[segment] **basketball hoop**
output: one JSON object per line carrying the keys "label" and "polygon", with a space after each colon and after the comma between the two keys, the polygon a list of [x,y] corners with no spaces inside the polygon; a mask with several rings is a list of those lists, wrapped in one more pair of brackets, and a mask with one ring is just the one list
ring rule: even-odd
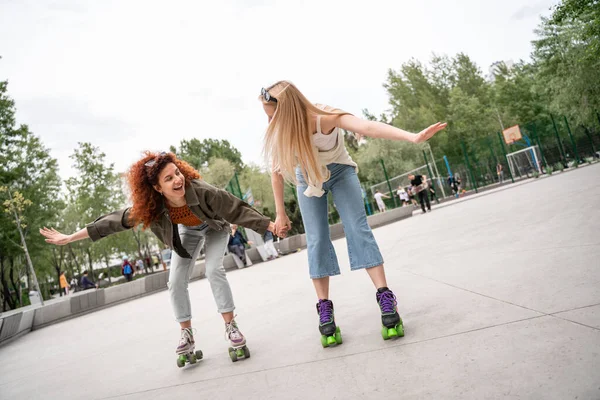
{"label": "basketball hoop", "polygon": [[518,125],[514,125],[516,126],[513,126],[503,130],[503,134],[505,141],[508,145],[511,145],[518,141],[522,139],[522,135],[520,131],[520,129]]}

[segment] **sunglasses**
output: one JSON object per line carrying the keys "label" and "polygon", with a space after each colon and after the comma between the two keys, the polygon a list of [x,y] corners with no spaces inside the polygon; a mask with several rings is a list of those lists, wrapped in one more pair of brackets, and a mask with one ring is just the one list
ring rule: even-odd
{"label": "sunglasses", "polygon": [[166,155],[167,153],[163,151],[164,152],[159,153],[155,158],[149,161],[144,164],[147,167],[151,167],[155,165],[159,157],[162,157]]}
{"label": "sunglasses", "polygon": [[261,94],[263,98],[266,102],[270,102],[271,101],[277,103],[277,99],[270,94],[267,89],[263,88],[261,90]]}

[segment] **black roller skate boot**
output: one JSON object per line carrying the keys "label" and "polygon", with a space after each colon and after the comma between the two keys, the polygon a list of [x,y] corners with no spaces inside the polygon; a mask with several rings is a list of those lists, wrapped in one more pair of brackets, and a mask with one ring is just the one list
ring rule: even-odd
{"label": "black roller skate boot", "polygon": [[404,332],[403,323],[397,310],[397,302],[394,293],[387,287],[377,289],[376,298],[381,311],[382,326],[381,333],[384,340],[396,337],[404,337]]}
{"label": "black roller skate boot", "polygon": [[336,326],[334,316],[333,304],[331,300],[326,300],[320,299],[316,306],[317,311],[319,315],[319,330],[321,334],[321,345],[325,348],[335,344],[342,344],[342,338],[340,328]]}

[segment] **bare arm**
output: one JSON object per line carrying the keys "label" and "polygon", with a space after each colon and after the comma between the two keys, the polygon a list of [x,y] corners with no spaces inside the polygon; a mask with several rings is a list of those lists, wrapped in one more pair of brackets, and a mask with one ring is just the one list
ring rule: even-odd
{"label": "bare arm", "polygon": [[271,177],[272,186],[276,208],[275,230],[273,232],[280,237],[285,238],[289,229],[291,229],[291,222],[288,217],[285,210],[284,195],[284,178],[279,172],[273,171]]}
{"label": "bare arm", "polygon": [[274,197],[276,209],[276,215],[285,214],[284,193],[284,181],[283,177],[280,173],[276,172],[272,172],[271,177],[272,186]]}
{"label": "bare arm", "polygon": [[369,121],[358,118],[352,115],[347,114],[339,116],[331,116],[337,119],[334,126],[362,135],[375,138],[404,141],[415,143],[420,143],[426,141],[438,132],[446,127],[447,123],[436,123],[416,134],[395,127],[390,125],[375,121]]}

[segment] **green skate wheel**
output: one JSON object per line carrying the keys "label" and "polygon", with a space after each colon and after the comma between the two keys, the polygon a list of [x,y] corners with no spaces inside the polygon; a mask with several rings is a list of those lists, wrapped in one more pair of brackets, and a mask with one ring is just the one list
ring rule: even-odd
{"label": "green skate wheel", "polygon": [[201,350],[197,350],[195,353],[197,359],[200,360],[203,358],[203,354]]}
{"label": "green skate wheel", "polygon": [[238,358],[240,358],[244,357],[244,350],[242,348],[238,348],[237,350],[236,348],[236,354]]}
{"label": "green skate wheel", "polygon": [[399,337],[404,337],[404,330],[402,322],[401,323],[396,326],[396,327],[398,334]]}
{"label": "green skate wheel", "polygon": [[233,349],[229,351],[230,359],[231,357],[232,362],[234,362],[238,361],[237,353]]}
{"label": "green skate wheel", "polygon": [[328,347],[327,337],[323,335],[321,337],[321,343],[323,347],[324,348]]}
{"label": "green skate wheel", "polygon": [[388,332],[388,328],[384,326],[382,326],[381,333],[382,337],[384,340],[388,340],[390,338]]}
{"label": "green skate wheel", "polygon": [[334,336],[334,338],[336,342],[336,344],[342,344],[343,342],[340,328],[338,327],[336,327],[336,332]]}
{"label": "green skate wheel", "polygon": [[184,367],[186,362],[186,360],[185,356],[182,355],[177,358],[177,366],[180,368]]}
{"label": "green skate wheel", "polygon": [[398,337],[398,333],[395,327],[391,328],[388,328],[388,336],[391,338]]}
{"label": "green skate wheel", "polygon": [[327,344],[330,345],[336,344],[336,340],[334,336],[328,336],[327,339]]}
{"label": "green skate wheel", "polygon": [[193,353],[192,353],[188,356],[188,360],[190,364],[195,364],[197,361],[196,355]]}
{"label": "green skate wheel", "polygon": [[244,352],[244,357],[246,358],[250,358],[250,350],[246,347],[248,346],[244,346],[243,350]]}

